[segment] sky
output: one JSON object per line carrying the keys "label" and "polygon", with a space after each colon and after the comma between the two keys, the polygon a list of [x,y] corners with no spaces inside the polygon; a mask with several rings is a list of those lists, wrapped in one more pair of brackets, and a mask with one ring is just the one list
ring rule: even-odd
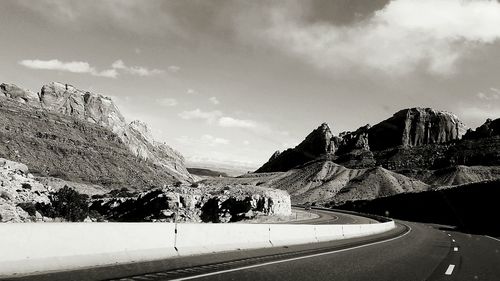
{"label": "sky", "polygon": [[487,118],[500,118],[500,5],[498,1],[476,0],[336,0],[242,1],[204,0],[168,1],[96,0],[78,1],[38,0],[5,0],[0,2],[0,81],[37,91],[45,84],[55,80],[111,97],[129,121],[139,119],[149,124],[156,138],[179,150],[191,163],[223,163],[236,166],[257,167],[266,161],[274,151],[296,146],[310,131],[326,121],[335,133],[352,130],[367,124],[375,124],[389,117],[398,110],[411,107],[430,107],[455,113],[469,127],[476,128]]}

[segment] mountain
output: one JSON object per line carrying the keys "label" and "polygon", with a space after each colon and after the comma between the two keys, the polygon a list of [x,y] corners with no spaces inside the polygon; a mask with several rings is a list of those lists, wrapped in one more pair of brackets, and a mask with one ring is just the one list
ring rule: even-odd
{"label": "mountain", "polygon": [[328,200],[335,202],[343,202],[351,200],[367,200],[402,193],[430,190],[442,185],[455,185],[500,178],[500,137],[499,120],[490,120],[475,130],[466,130],[465,126],[455,114],[428,108],[409,108],[397,112],[391,117],[372,126],[367,125],[350,132],[344,132],[334,137],[327,124],[323,124],[312,132],[301,144],[280,154],[276,153],[253,175],[245,175],[241,177],[260,179],[249,184],[259,183],[265,186],[288,190],[295,202],[324,202]]}
{"label": "mountain", "polygon": [[286,171],[298,165],[300,165],[312,160],[322,155],[332,154],[335,152],[337,139],[333,135],[329,127],[326,123],[322,123],[318,128],[314,130],[298,145],[294,148],[288,149],[282,152],[276,151],[267,162],[255,172],[261,173],[264,172],[269,172]]}
{"label": "mountain", "polygon": [[11,84],[0,84],[0,157],[28,164],[32,173],[42,176],[50,176],[67,180],[101,185],[108,188],[127,187],[135,189],[145,189],[179,181],[188,182],[194,180],[185,167],[184,158],[180,154],[165,144],[156,142],[151,135],[149,128],[140,121],[127,122],[111,99],[98,94],[80,90],[70,85],[55,82],[43,86],[38,94]]}

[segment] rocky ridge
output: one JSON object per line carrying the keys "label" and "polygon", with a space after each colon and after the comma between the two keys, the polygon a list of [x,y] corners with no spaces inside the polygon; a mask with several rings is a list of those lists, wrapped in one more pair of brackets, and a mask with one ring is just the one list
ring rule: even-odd
{"label": "rocky ridge", "polygon": [[[332,140],[334,149],[324,150],[323,142],[318,142],[320,153],[315,156],[306,158],[297,153],[296,148],[285,151],[293,151],[285,156],[275,155],[254,174],[243,177],[256,179],[257,183],[274,188],[281,188],[289,191],[294,202],[324,202],[329,199],[333,202],[343,202],[351,200],[367,200],[402,193],[430,190],[443,185],[454,185],[500,178],[498,171],[500,164],[500,119],[490,120],[475,130],[466,131],[463,123],[454,114],[427,108],[410,108],[398,112],[388,119],[373,126],[367,125],[352,132],[343,132],[337,137],[326,133],[328,139]],[[311,134],[324,131],[316,129]],[[288,166],[281,163],[286,161]]]}
{"label": "rocky ridge", "polygon": [[79,90],[72,86],[55,82],[44,86],[39,94],[23,89],[11,84],[0,84],[0,95],[2,99],[0,119],[0,156],[26,163],[41,175],[59,177],[65,179],[115,187],[147,188],[177,181],[190,182],[193,178],[185,168],[183,156],[165,144],[156,142],[151,135],[149,128],[139,120],[127,123],[112,100],[101,95]]}
{"label": "rocky ridge", "polygon": [[322,155],[331,154],[335,152],[338,139],[334,137],[329,127],[325,122],[309,134],[301,143],[294,148],[288,149],[280,153],[279,150],[273,154],[267,163],[266,163],[256,171],[257,173],[266,172],[286,171],[298,165],[300,165],[312,160]]}

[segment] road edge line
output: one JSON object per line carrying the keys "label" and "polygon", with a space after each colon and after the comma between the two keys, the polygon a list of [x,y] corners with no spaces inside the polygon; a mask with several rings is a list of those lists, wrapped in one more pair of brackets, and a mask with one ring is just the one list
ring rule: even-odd
{"label": "road edge line", "polygon": [[281,260],[252,265],[223,270],[207,273],[191,276],[174,279],[171,280],[179,281],[195,279],[209,276],[238,271],[248,269],[260,267],[274,264],[278,264],[293,261],[299,260],[321,256],[357,249],[388,242],[404,237],[412,231],[412,228],[408,225],[401,223],[403,225],[407,227],[408,231],[399,236],[380,241],[370,243],[352,247],[315,254]]}

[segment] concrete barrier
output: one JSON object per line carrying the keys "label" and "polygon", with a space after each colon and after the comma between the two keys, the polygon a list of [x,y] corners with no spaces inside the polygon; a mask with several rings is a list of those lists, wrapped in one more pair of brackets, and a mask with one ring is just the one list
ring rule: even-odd
{"label": "concrete barrier", "polygon": [[343,239],[379,233],[395,228],[394,221],[382,223],[358,225],[295,225],[273,224],[176,224],[170,223],[34,223],[0,224],[0,277],[10,276],[14,274],[24,275],[44,271],[57,271],[122,263],[161,259],[183,256],[235,250],[312,243]]}
{"label": "concrete barrier", "polygon": [[177,238],[175,246],[180,255],[186,255],[201,254],[234,250],[271,247],[269,229],[269,225],[263,224],[177,224]]}
{"label": "concrete barrier", "polygon": [[300,244],[313,243],[318,242],[316,236],[315,227],[312,225],[292,225],[277,224],[273,225],[270,225],[270,240],[273,246],[278,246]]}
{"label": "concrete barrier", "polygon": [[319,225],[315,226],[316,235],[318,242],[324,242],[328,241],[344,239],[343,231],[342,229],[342,225]]}
{"label": "concrete barrier", "polygon": [[178,255],[174,248],[175,236],[175,224],[137,223],[19,223],[17,224],[0,224],[0,275],[9,275],[17,273],[33,273],[38,271],[61,270],[118,263],[167,258]]}

